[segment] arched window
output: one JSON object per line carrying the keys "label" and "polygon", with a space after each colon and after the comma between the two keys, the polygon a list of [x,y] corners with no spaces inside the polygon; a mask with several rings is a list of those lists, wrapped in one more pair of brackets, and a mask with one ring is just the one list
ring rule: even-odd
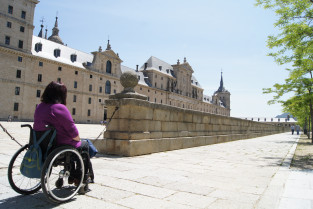
{"label": "arched window", "polygon": [[111,94],[111,84],[109,80],[107,80],[105,86],[105,93],[107,94]]}
{"label": "arched window", "polygon": [[57,57],[55,58],[60,57],[61,51],[60,49],[55,49],[54,52],[54,56]]}
{"label": "arched window", "polygon": [[112,65],[111,61],[107,61],[106,66],[106,73],[110,73],[111,75],[111,69]]}
{"label": "arched window", "polygon": [[39,51],[42,51],[42,43],[38,42],[40,43],[36,43],[35,46],[35,50],[38,54]]}

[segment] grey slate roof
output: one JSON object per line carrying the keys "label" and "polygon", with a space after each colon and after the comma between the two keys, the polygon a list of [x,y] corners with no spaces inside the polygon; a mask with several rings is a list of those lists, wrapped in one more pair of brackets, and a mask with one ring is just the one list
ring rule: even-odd
{"label": "grey slate roof", "polygon": [[[172,75],[173,69],[173,67],[169,64],[164,61],[161,60],[153,56],[152,56],[140,67],[139,71],[141,71],[145,70],[145,69],[145,63],[147,63],[147,68],[146,70],[154,70],[172,77],[174,77],[173,73]],[[161,65],[161,69],[160,67]]]}
{"label": "grey slate roof", "polygon": [[136,70],[125,66],[123,65],[121,65],[121,69],[122,73],[126,71],[134,71],[138,76],[139,80],[138,84],[140,84],[146,86],[150,86],[146,83],[145,78],[142,72],[138,71],[140,72],[136,72]]}
{"label": "grey slate roof", "polygon": [[196,78],[194,78],[196,77],[192,75],[191,81],[191,85],[195,86],[199,88],[202,88],[200,84]]}

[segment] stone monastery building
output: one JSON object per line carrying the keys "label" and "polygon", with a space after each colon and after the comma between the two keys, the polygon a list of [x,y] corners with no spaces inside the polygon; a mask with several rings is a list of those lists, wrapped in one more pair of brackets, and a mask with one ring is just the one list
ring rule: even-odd
{"label": "stone monastery building", "polygon": [[68,88],[67,106],[74,120],[81,123],[96,123],[107,118],[105,102],[108,96],[123,91],[119,78],[124,71],[131,70],[137,72],[139,83],[135,89],[138,93],[146,95],[151,102],[222,115],[230,116],[230,93],[224,88],[222,75],[219,89],[210,97],[203,94],[203,89],[193,74],[194,70],[185,58],[182,62],[178,61],[173,65],[152,56],[140,66],[133,69],[122,65],[122,61],[118,54],[114,52],[109,42],[104,50],[100,47],[95,51],[88,54],[64,45],[59,35],[58,18],[56,18],[54,27],[51,35],[47,35],[47,30],[43,31],[43,24],[38,36],[33,35],[34,29],[33,21],[35,8],[39,1],[35,0],[0,0],[0,119],[7,119],[9,115],[15,120],[33,120],[34,111],[47,84],[52,81],[63,82]]}

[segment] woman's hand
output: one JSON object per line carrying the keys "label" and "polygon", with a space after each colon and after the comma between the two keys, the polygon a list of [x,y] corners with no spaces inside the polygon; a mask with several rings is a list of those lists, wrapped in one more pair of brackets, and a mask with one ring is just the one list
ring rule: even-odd
{"label": "woman's hand", "polygon": [[79,135],[74,138],[72,139],[76,141],[80,141],[80,139]]}

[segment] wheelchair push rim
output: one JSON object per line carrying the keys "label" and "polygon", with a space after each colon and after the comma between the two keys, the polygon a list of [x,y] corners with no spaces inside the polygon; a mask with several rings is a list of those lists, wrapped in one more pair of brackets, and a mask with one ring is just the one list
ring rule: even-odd
{"label": "wheelchair push rim", "polygon": [[17,192],[24,195],[27,195],[35,193],[41,188],[41,182],[40,178],[29,178],[23,175],[20,171],[20,167],[23,160],[24,156],[28,149],[28,144],[26,144],[15,153],[12,158],[9,164],[8,171],[8,180],[11,187]]}
{"label": "wheelchair push rim", "polygon": [[[84,174],[84,163],[82,158],[79,152],[74,148],[69,146],[65,146],[59,148],[55,150],[49,155],[44,164],[41,176],[41,183],[43,191],[48,199],[54,202],[64,202],[70,200],[79,190],[82,185]],[[74,182],[70,182],[74,175],[78,181]]]}

